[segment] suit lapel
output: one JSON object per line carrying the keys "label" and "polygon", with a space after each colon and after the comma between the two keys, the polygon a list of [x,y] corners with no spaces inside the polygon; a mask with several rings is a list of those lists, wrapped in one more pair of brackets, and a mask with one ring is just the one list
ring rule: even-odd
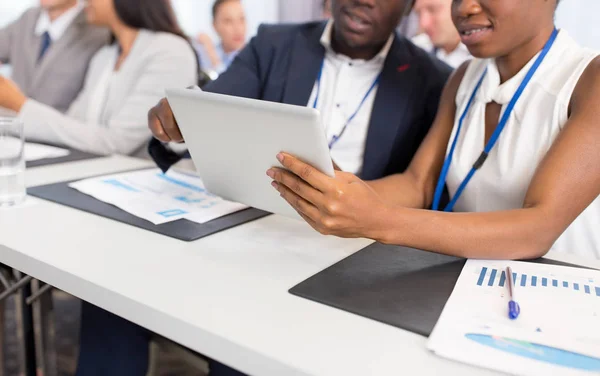
{"label": "suit lapel", "polygon": [[291,63],[289,67],[286,85],[282,99],[283,103],[306,106],[311,94],[322,63],[326,52],[320,43],[320,39],[325,28],[326,24],[324,22],[321,26],[316,28],[308,33],[299,33],[295,38],[291,54]]}
{"label": "suit lapel", "polygon": [[37,61],[41,47],[41,37],[37,36],[32,32],[30,35],[29,43],[27,45],[31,47],[22,49],[26,55],[26,63],[27,65],[25,71],[30,75],[27,81],[27,92],[34,92],[37,84],[37,80],[40,76],[39,72],[37,68]]}
{"label": "suit lapel", "polygon": [[411,67],[411,57],[407,54],[403,41],[396,36],[384,65],[381,79],[373,106],[365,148],[363,167],[361,177],[368,180],[380,177],[388,164],[395,141],[400,134],[411,126],[405,122],[409,110],[411,96],[419,82],[419,75],[415,73],[417,67]]}

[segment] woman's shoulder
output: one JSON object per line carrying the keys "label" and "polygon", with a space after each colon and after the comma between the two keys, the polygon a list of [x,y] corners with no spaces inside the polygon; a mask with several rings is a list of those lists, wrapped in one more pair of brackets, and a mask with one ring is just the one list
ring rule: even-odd
{"label": "woman's shoulder", "polygon": [[583,80],[590,80],[584,73],[594,70],[594,66],[598,66],[597,58],[600,54],[598,51],[583,47],[570,37],[566,31],[561,30],[557,42],[558,49],[550,52],[547,59],[548,63],[540,67],[540,73],[538,77],[534,79],[538,86],[551,95],[555,97],[556,103],[562,107],[566,122],[566,117],[567,109],[570,104],[573,93],[578,83]]}
{"label": "woman's shoulder", "polygon": [[140,35],[144,39],[145,49],[147,51],[158,51],[179,52],[184,51],[191,54],[193,51],[190,42],[182,37],[171,33],[163,32],[157,32],[146,30],[141,30]]}
{"label": "woman's shoulder", "polygon": [[472,60],[466,62],[457,70],[457,74],[460,70],[461,72],[460,83],[457,92],[457,99],[461,98],[466,95],[470,94],[473,90],[479,81],[481,77],[486,70],[488,66],[488,59],[473,58]]}
{"label": "woman's shoulder", "polygon": [[106,66],[107,62],[116,57],[117,55],[118,48],[116,44],[107,44],[99,49],[92,58],[90,62],[90,68],[93,68],[95,66],[99,66],[103,67]]}

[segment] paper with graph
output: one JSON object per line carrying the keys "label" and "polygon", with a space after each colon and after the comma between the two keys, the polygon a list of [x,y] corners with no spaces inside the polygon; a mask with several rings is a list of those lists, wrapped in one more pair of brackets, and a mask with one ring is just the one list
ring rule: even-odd
{"label": "paper with graph", "polygon": [[[436,326],[428,342],[428,348],[443,357],[517,375],[587,375],[600,373],[600,271],[558,266],[508,261],[483,261],[469,260],[466,264]],[[515,283],[516,299],[522,309],[520,315],[515,321],[508,318],[508,298],[507,280],[505,271],[507,266],[511,266]]]}
{"label": "paper with graph", "polygon": [[69,184],[70,187],[104,202],[114,205],[127,212],[156,224],[161,224],[181,219],[185,219],[199,223],[204,223],[246,208],[244,205],[224,200],[209,193],[205,189],[201,179],[194,175],[176,172],[172,170],[165,174],[158,169],[143,170],[97,177],[83,180]]}

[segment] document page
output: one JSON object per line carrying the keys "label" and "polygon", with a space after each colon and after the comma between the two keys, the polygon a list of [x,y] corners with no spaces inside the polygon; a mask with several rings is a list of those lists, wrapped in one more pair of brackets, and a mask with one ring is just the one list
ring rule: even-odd
{"label": "document page", "polygon": [[[587,375],[600,373],[600,271],[569,267],[510,261],[490,261],[468,260],[428,342],[428,348],[443,357],[516,375]],[[508,305],[510,298],[506,269],[510,265],[515,287],[513,298],[520,306],[520,315],[515,319],[510,320]]]}
{"label": "document page", "polygon": [[199,223],[204,223],[247,208],[245,205],[224,200],[207,192],[200,178],[194,175],[177,172],[172,170],[165,174],[158,169],[148,169],[139,171],[122,173],[87,179],[72,183],[70,187],[106,203],[112,204],[129,213],[158,225],[180,219],[185,219]]}

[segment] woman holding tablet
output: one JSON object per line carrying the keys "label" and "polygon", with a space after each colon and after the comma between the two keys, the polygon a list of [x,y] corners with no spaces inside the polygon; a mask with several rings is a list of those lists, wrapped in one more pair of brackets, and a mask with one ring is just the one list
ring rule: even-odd
{"label": "woman holding tablet", "polygon": [[[330,178],[290,155],[282,153],[277,156],[286,169],[271,169],[266,173],[274,179],[273,185],[310,225],[320,232],[345,237],[366,237],[385,243],[402,245],[456,256],[472,258],[527,259],[543,256],[550,249],[600,259],[600,163],[600,122],[600,60],[597,53],[580,47],[562,30],[555,30],[554,14],[560,0],[455,0],[452,5],[452,16],[463,42],[476,59],[461,66],[447,83],[435,123],[409,167],[404,173],[367,183],[350,174],[338,172],[335,178]],[[441,203],[445,185],[451,198],[449,204]],[[437,211],[422,210],[431,207]]]}

